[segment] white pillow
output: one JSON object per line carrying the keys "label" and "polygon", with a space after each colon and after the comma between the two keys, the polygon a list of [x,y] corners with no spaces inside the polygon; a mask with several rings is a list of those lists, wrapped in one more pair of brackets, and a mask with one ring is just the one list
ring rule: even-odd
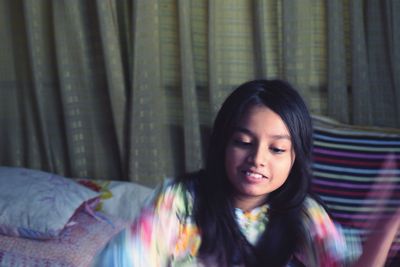
{"label": "white pillow", "polygon": [[8,167],[0,167],[0,233],[13,236],[21,236],[36,239],[47,239],[57,237],[67,224],[74,213],[85,202],[98,196],[98,193],[83,186],[71,179],[54,174],[36,170],[22,168]]}

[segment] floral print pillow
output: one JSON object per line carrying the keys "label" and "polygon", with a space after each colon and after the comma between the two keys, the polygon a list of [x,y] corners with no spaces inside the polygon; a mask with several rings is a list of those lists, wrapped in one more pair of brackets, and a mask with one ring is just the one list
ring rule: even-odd
{"label": "floral print pillow", "polygon": [[21,236],[34,239],[48,239],[57,237],[66,226],[74,223],[71,219],[77,209],[88,201],[96,198],[100,194],[79,184],[73,180],[56,174],[30,169],[10,167],[0,167],[0,233],[11,236]]}

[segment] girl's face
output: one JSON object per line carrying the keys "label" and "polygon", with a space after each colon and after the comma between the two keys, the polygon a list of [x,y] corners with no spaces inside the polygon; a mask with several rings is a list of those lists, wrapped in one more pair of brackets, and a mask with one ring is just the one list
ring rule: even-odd
{"label": "girl's face", "polygon": [[295,156],[289,132],[281,117],[266,106],[257,105],[249,108],[242,116],[227,145],[225,155],[225,168],[227,176],[234,189],[234,205],[239,208],[245,211],[250,210],[262,204],[270,193],[282,186],[286,180],[289,174],[295,159]]}

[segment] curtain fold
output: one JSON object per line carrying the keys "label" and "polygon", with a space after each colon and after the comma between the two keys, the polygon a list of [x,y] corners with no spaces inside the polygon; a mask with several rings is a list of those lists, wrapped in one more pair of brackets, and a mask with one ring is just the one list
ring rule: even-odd
{"label": "curtain fold", "polygon": [[192,46],[191,21],[190,19],[191,7],[189,2],[185,0],[178,0],[179,26],[180,62],[181,76],[181,87],[183,106],[183,117],[184,139],[184,152],[185,170],[192,172],[197,170],[202,167],[202,161],[200,127],[196,89],[194,68]]}
{"label": "curtain fold", "polygon": [[[349,103],[347,87],[348,87],[348,83],[347,76],[345,32],[344,17],[345,10],[343,1],[332,1],[326,0],[327,8],[327,31],[328,35],[327,46],[328,50],[327,57],[327,65],[328,70],[327,71],[328,111],[329,115],[345,123],[349,123]],[[337,108],[339,106],[342,108]]]}
{"label": "curtain fold", "polygon": [[400,127],[400,32],[400,3],[394,0],[345,0],[341,1],[319,0],[282,1],[274,0],[191,0],[96,0],[90,1],[68,0],[2,0],[0,4],[0,149],[0,164],[36,168],[76,177],[87,177],[95,179],[125,179],[153,186],[166,177],[197,169],[202,166],[212,121],[223,100],[238,85],[253,78],[282,78],[294,84],[315,114],[326,115],[345,123],[364,125]]}
{"label": "curtain fold", "polygon": [[312,29],[311,19],[313,18],[311,7],[308,0],[295,1],[285,0],[282,3],[283,34],[283,75],[288,81],[297,86],[298,89],[309,104],[311,100],[310,95],[311,83],[311,65],[313,44],[312,40],[313,36],[311,33]]}
{"label": "curtain fold", "polygon": [[15,18],[18,16],[12,16],[11,14],[15,13],[13,6],[4,1],[0,1],[0,25],[4,25],[0,29],[0,35],[2,48],[0,51],[0,58],[3,65],[0,69],[1,88],[0,93],[0,98],[2,102],[0,106],[0,121],[1,119],[0,135],[5,141],[1,141],[1,150],[0,157],[2,164],[8,165],[15,164],[22,165],[22,150],[23,152],[21,125],[22,123],[20,111],[18,103],[18,93],[16,81],[17,79],[16,64],[17,60],[15,60],[18,48],[15,40],[17,36],[12,34],[13,32],[17,32],[14,25],[17,23],[11,23],[11,17]]}
{"label": "curtain fold", "polygon": [[[111,1],[97,0],[96,3],[98,17],[100,32],[102,53],[104,57],[105,75],[107,83],[106,90],[108,94],[109,102],[111,108],[113,125],[111,130],[114,131],[117,139],[119,153],[119,157],[122,161],[126,153],[125,149],[127,126],[126,127],[127,111],[127,87],[126,80],[124,77],[123,64],[119,32],[116,9]],[[125,166],[126,163],[122,165]]]}
{"label": "curtain fold", "polygon": [[387,116],[387,114],[396,114],[394,88],[391,69],[389,47],[389,40],[388,38],[393,30],[385,24],[385,13],[383,2],[376,0],[368,0],[366,3],[366,16],[371,19],[367,20],[368,62],[368,67],[370,80],[372,104],[373,113],[372,114],[372,124],[389,125],[395,125],[398,116]]}
{"label": "curtain fold", "polygon": [[267,52],[268,46],[267,41],[269,38],[267,30],[268,16],[268,5],[267,1],[262,0],[258,1],[253,1],[253,9],[252,11],[254,15],[253,26],[254,53],[254,62],[255,74],[256,78],[264,78],[268,77],[268,63],[268,56]]}
{"label": "curtain fold", "polygon": [[90,117],[90,97],[87,93],[91,88],[89,77],[91,71],[88,60],[90,52],[88,54],[87,42],[85,39],[89,37],[84,31],[81,10],[82,6],[75,1],[68,4],[64,2],[52,2],[54,25],[54,39],[56,55],[56,60],[61,101],[61,109],[67,146],[66,147],[70,165],[66,168],[74,170],[74,174],[78,176],[87,176],[89,172],[93,170],[93,166],[87,166],[95,164],[93,158],[89,153],[94,149],[91,142],[89,142],[92,135],[92,131]]}
{"label": "curtain fold", "polygon": [[390,73],[392,81],[394,93],[394,99],[397,117],[397,121],[392,125],[397,125],[398,128],[400,124],[400,74],[400,34],[400,1],[394,1],[386,0],[383,5],[384,5],[384,10],[383,15],[386,19],[384,22],[387,34],[388,49],[390,64]]}
{"label": "curtain fold", "polygon": [[56,66],[58,73],[58,77],[65,136],[68,156],[71,170],[70,175],[82,177],[90,176],[103,177],[117,177],[121,175],[121,164],[118,149],[118,141],[112,115],[112,108],[107,90],[106,72],[104,55],[102,49],[98,16],[93,5],[88,2],[70,1],[52,1],[54,24],[54,35]]}
{"label": "curtain fold", "polygon": [[134,22],[136,29],[134,35],[134,59],[132,88],[135,88],[131,95],[131,108],[129,124],[130,129],[129,134],[130,139],[129,164],[129,174],[133,180],[145,182],[147,184],[154,184],[165,176],[165,169],[164,165],[165,161],[163,156],[166,134],[163,126],[165,110],[165,99],[164,92],[161,87],[161,74],[159,18],[159,8],[158,1],[154,0],[147,1],[136,1],[134,8]]}
{"label": "curtain fold", "polygon": [[352,98],[351,100],[353,108],[352,113],[353,123],[364,125],[372,124],[372,111],[373,113],[370,84],[368,72],[367,48],[367,44],[364,21],[364,0],[355,0],[350,2],[351,32],[351,49],[352,53],[351,64],[352,81],[351,79],[352,94]]}

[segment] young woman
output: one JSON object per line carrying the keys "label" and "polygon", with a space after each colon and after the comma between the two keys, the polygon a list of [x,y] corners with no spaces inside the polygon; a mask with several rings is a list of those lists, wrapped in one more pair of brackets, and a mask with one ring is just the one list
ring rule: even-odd
{"label": "young woman", "polygon": [[[312,143],[312,127],[310,115],[301,97],[288,83],[278,80],[258,80],[248,82],[240,86],[226,99],[215,120],[208,151],[205,168],[199,172],[183,176],[174,181],[164,182],[143,209],[138,219],[132,226],[125,240],[130,245],[126,248],[134,266],[341,266],[359,262],[360,266],[368,266],[371,262],[377,266],[383,265],[388,248],[377,251],[378,244],[370,249],[369,258],[360,257],[360,246],[349,247],[339,227],[334,224],[320,202],[309,194],[310,178],[310,162]],[[392,222],[391,229],[395,229],[385,240],[393,239],[399,223],[398,219]]]}

